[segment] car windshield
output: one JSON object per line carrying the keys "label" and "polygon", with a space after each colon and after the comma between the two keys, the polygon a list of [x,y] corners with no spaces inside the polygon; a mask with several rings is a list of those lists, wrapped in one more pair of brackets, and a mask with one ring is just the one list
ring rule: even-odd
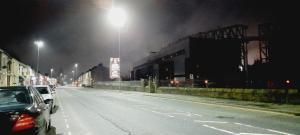
{"label": "car windshield", "polygon": [[30,96],[26,88],[0,88],[0,107],[6,106],[9,105],[27,104],[31,103]]}
{"label": "car windshield", "polygon": [[39,92],[41,94],[49,94],[49,90],[48,92],[47,87],[35,87]]}

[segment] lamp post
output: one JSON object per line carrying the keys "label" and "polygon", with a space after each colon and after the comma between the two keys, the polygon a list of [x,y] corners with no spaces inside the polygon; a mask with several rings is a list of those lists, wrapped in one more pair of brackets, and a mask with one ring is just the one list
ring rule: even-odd
{"label": "lamp post", "polygon": [[119,76],[119,88],[120,90],[121,80],[121,60],[120,56],[121,46],[121,28],[123,28],[127,22],[127,16],[126,12],[122,9],[120,8],[112,7],[109,12],[108,17],[111,24],[118,29],[118,54],[120,71]]}
{"label": "lamp post", "polygon": [[37,58],[36,73],[38,85],[39,83],[39,51],[42,46],[43,48],[44,42],[39,40],[40,41],[35,41],[34,43],[37,47],[38,51],[37,52]]}
{"label": "lamp post", "polygon": [[72,80],[74,80],[74,70],[72,70],[72,76],[73,74]]}
{"label": "lamp post", "polygon": [[77,73],[78,65],[77,63],[74,65],[75,69],[75,77],[77,77]]}
{"label": "lamp post", "polygon": [[54,70],[55,69],[51,68],[50,73],[50,78],[52,78],[52,75]]}

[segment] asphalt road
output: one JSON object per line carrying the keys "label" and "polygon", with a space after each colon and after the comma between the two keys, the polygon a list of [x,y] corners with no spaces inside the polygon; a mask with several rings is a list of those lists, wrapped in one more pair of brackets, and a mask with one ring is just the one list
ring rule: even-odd
{"label": "asphalt road", "polygon": [[57,88],[57,96],[59,108],[56,113],[52,115],[52,128],[48,135],[228,135],[232,134],[237,135],[283,135],[300,134],[300,117],[284,115],[273,113],[218,106],[211,104],[201,104],[197,103],[180,101],[176,100],[146,95],[146,93],[109,90],[100,90],[84,88],[66,87]]}

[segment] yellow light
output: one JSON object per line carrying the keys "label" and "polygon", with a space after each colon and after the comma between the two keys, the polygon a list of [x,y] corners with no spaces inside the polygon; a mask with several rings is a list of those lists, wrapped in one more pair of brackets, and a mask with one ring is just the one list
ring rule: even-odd
{"label": "yellow light", "polygon": [[208,84],[208,80],[205,80],[205,84]]}

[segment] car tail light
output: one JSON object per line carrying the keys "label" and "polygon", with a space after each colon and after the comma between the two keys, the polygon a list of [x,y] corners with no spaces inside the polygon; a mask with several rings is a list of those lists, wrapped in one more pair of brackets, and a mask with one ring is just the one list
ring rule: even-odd
{"label": "car tail light", "polygon": [[35,121],[33,117],[27,114],[22,114],[17,120],[12,130],[15,132],[16,132],[26,129],[34,127],[35,123]]}

